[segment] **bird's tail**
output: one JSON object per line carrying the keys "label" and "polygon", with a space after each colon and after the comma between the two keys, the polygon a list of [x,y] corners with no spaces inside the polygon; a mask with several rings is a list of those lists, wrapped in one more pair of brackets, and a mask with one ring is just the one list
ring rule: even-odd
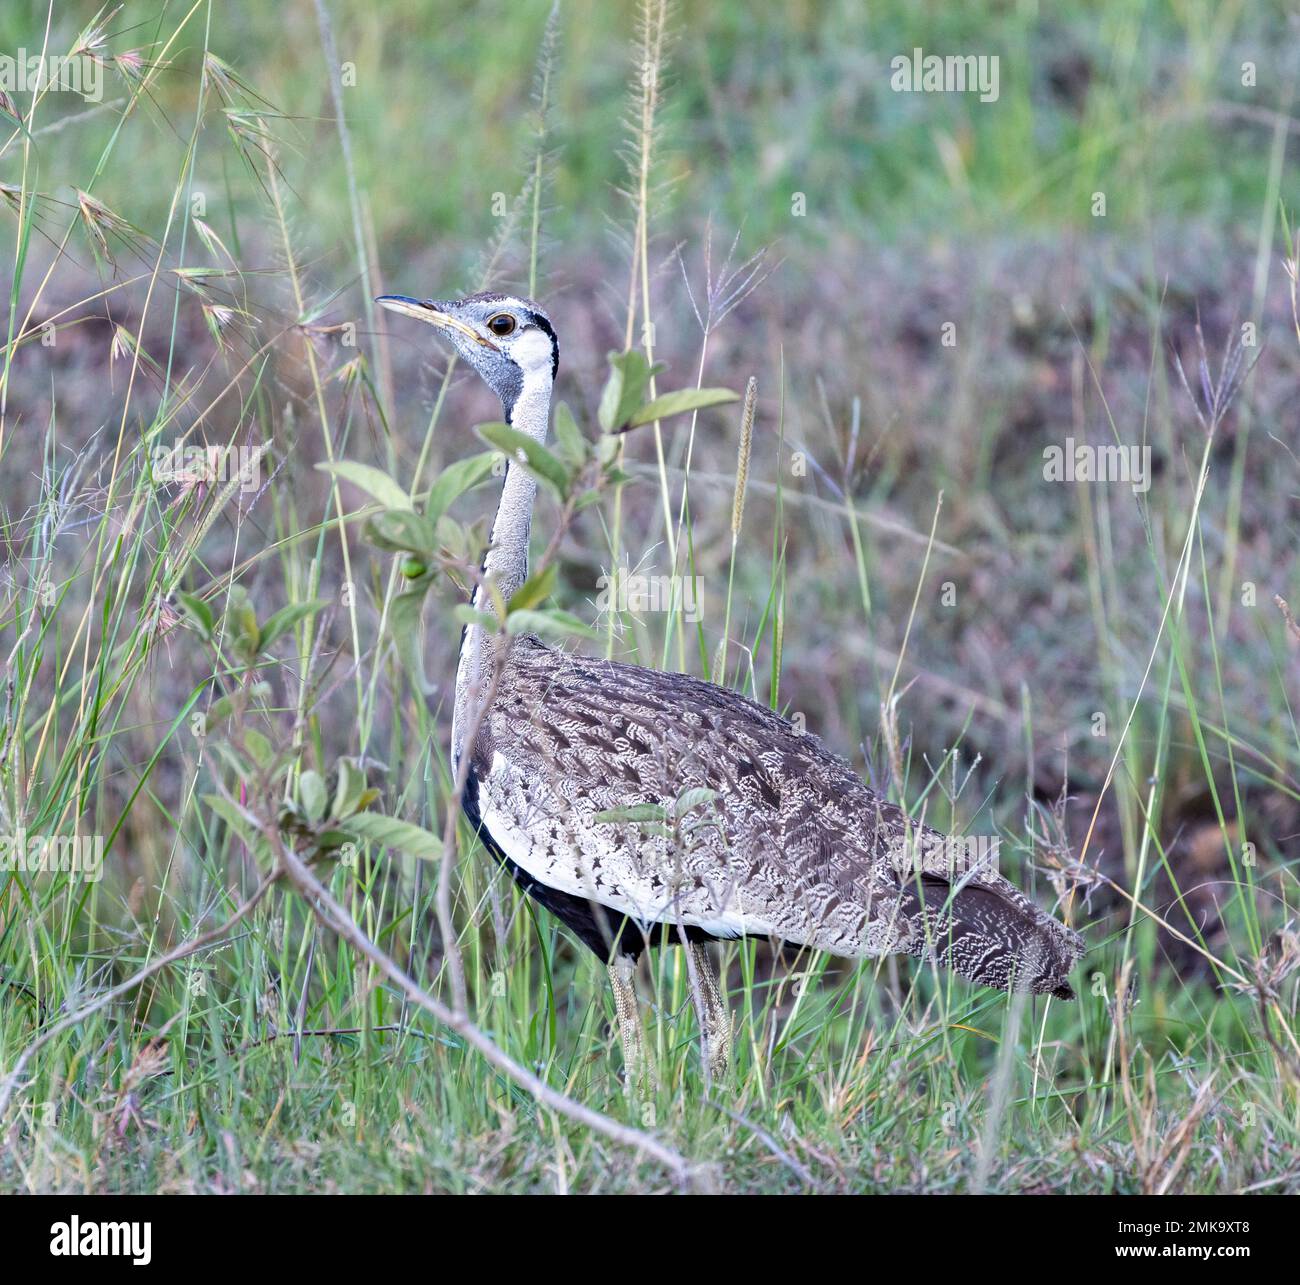
{"label": "bird's tail", "polygon": [[1084,950],[1080,935],[1046,913],[1004,878],[989,874],[965,882],[924,871],[908,879],[902,891],[900,911],[910,928],[904,948],[911,954],[931,959],[972,982],[1008,990],[1049,993],[1066,1000],[1075,997],[1067,977]]}

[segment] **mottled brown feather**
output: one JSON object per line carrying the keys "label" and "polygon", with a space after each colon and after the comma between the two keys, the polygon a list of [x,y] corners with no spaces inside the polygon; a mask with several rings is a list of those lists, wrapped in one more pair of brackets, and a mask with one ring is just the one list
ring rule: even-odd
{"label": "mottled brown feather", "polygon": [[[907,875],[895,858],[920,838],[939,839],[867,788],[847,763],[787,720],[738,694],[692,677],[568,654],[525,635],[513,641],[473,750],[477,805],[494,843],[539,882],[644,924],[669,923],[720,936],[759,933],[857,958],[899,952],[930,959],[977,983],[1069,996],[1067,975],[1083,949],[1079,935],[1042,911],[1012,884],[990,871],[978,871],[953,882],[932,872]],[[673,816],[688,791],[707,791],[666,827],[641,821],[596,819],[602,813],[653,804]]]}

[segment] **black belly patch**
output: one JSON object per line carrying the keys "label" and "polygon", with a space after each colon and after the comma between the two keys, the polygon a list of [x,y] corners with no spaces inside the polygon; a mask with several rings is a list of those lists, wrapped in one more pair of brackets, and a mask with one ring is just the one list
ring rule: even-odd
{"label": "black belly patch", "polygon": [[609,962],[617,955],[624,955],[636,960],[647,947],[722,939],[698,926],[660,923],[648,926],[622,913],[585,898],[578,897],[539,881],[508,857],[482,822],[479,800],[479,783],[477,775],[471,767],[463,792],[462,807],[476,834],[488,851],[507,871],[523,892],[557,917],[604,962]]}

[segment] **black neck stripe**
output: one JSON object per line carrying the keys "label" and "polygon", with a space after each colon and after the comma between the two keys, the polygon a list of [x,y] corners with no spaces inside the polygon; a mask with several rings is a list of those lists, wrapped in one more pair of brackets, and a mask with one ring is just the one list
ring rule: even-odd
{"label": "black neck stripe", "polygon": [[558,375],[559,355],[559,349],[558,338],[554,329],[547,318],[536,312],[530,312],[529,315],[533,323],[537,325],[540,329],[550,337],[552,348],[552,377],[554,381]]}

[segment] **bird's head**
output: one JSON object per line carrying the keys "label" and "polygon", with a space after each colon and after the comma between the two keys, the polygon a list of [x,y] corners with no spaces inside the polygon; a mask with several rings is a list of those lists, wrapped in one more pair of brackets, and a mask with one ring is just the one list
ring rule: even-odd
{"label": "bird's head", "polygon": [[501,399],[508,421],[515,406],[527,394],[544,393],[547,397],[558,368],[559,352],[555,331],[544,311],[530,300],[497,293],[485,292],[450,301],[422,300],[400,295],[384,295],[375,301],[393,311],[417,318],[437,328]]}

